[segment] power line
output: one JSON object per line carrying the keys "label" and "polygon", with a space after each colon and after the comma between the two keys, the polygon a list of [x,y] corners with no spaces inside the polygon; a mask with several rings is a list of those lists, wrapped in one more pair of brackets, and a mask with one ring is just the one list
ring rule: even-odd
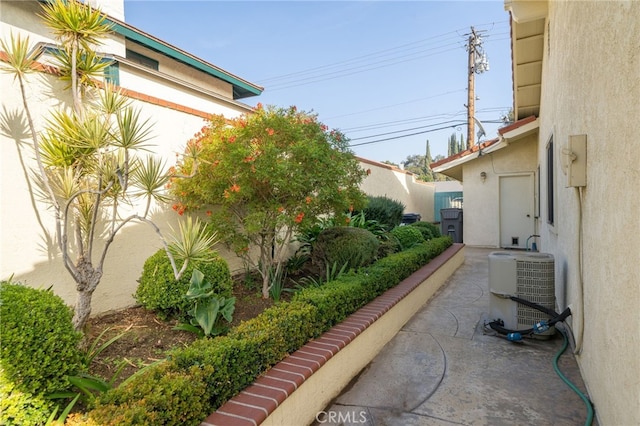
{"label": "power line", "polygon": [[[436,126],[441,126],[444,124],[449,124],[442,127],[406,134],[396,136],[392,137],[374,140],[375,141],[362,142],[354,144],[349,144],[350,147],[372,144],[392,140],[433,132],[449,128],[453,128],[467,124],[467,122],[465,121],[450,120],[429,125],[412,128],[404,129],[392,132],[381,133],[358,138],[350,139],[352,141],[360,140],[389,135],[392,134],[401,133],[422,128]],[[497,119],[493,120],[483,120],[483,123],[500,124],[505,122],[501,119]]]}
{"label": "power line", "polygon": [[409,101],[378,107],[342,115],[326,117],[325,120],[340,118],[356,115],[362,114],[379,110],[391,108],[397,106],[404,105],[421,101],[435,98],[448,95],[468,90],[463,88],[434,95],[416,99]]}
{"label": "power line", "polygon": [[461,121],[454,124],[448,125],[441,127],[437,128],[409,134],[386,138],[376,140],[367,142],[363,142],[355,144],[351,144],[348,146],[352,147],[365,145],[377,143],[392,140],[423,134],[437,131],[466,124],[466,121]]}
{"label": "power line", "polygon": [[374,137],[384,136],[392,134],[401,133],[403,132],[427,128],[438,125],[449,123],[458,123],[458,120],[451,120],[435,124],[421,126],[405,129],[377,134],[355,138],[351,138],[350,140],[353,141],[367,139]]}
{"label": "power line", "polygon": [[[442,42],[450,40],[449,35],[456,32],[450,32],[413,42],[349,59],[282,75],[260,80],[260,84],[268,86],[267,81],[275,82],[268,90],[276,91],[299,86],[343,77],[423,58],[452,50],[452,46],[461,46],[459,40],[451,43],[447,43],[443,45],[407,47],[419,44],[430,40],[447,37]],[[416,52],[398,55],[397,54],[413,50],[423,48]],[[509,33],[495,33],[496,36],[509,35]],[[374,60],[359,64],[370,58]],[[425,55],[419,55],[426,52],[432,52]]]}
{"label": "power line", "polygon": [[[381,128],[397,126],[397,125],[443,118],[451,118],[460,115],[466,114],[466,110],[461,110],[454,112],[443,113],[427,116],[422,116],[392,121],[368,124],[365,125],[347,128],[341,128],[340,130],[344,132],[355,133]],[[478,113],[499,112],[503,112],[511,107],[491,107],[477,110]]]}
{"label": "power line", "polygon": [[371,53],[340,61],[335,62],[328,64],[310,68],[303,70],[268,78],[256,80],[261,83],[265,83],[269,81],[278,80],[301,74],[308,74],[318,70],[335,67],[354,62],[358,62],[364,59],[371,57],[379,56],[382,54],[388,54],[385,52],[392,52],[396,53],[403,48],[430,40],[446,36],[455,32],[449,32],[424,39],[377,51]]}

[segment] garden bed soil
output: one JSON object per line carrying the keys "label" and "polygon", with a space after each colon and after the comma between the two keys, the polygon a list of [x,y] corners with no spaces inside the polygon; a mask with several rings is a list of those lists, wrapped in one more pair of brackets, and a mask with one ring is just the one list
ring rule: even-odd
{"label": "garden bed soil", "polygon": [[[92,361],[89,373],[109,381],[117,374],[114,384],[118,384],[142,368],[164,358],[168,350],[188,345],[198,338],[191,332],[172,330],[179,322],[175,320],[165,321],[159,319],[154,313],[140,306],[134,307],[108,312],[92,318],[88,321],[85,331],[87,338],[86,342],[89,346],[104,332],[97,346],[124,332],[124,336],[112,343]],[[259,314],[274,303],[272,299],[263,299],[258,289],[248,287],[235,278],[233,295],[236,299],[232,327]]]}

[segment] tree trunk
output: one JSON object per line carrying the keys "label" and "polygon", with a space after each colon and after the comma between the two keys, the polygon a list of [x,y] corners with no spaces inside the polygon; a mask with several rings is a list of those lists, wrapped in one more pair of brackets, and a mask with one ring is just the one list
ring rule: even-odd
{"label": "tree trunk", "polygon": [[89,318],[91,313],[91,302],[92,298],[93,290],[78,290],[77,295],[74,314],[73,320],[72,322],[75,330],[81,330],[84,326]]}
{"label": "tree trunk", "polygon": [[270,278],[269,273],[267,270],[266,272],[262,274],[263,281],[262,292],[262,298],[267,300],[270,296],[269,292],[270,286]]}
{"label": "tree trunk", "polygon": [[91,306],[92,296],[100,281],[102,276],[102,272],[101,268],[94,268],[89,260],[88,262],[84,257],[80,257],[77,263],[77,268],[78,278],[76,288],[77,295],[74,316],[72,322],[75,329],[81,331],[89,318],[91,311]]}

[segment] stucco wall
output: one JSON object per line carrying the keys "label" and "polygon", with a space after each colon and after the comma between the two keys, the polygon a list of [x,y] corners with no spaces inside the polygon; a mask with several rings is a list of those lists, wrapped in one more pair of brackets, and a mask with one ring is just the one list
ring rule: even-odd
{"label": "stucco wall", "polygon": [[[207,90],[226,97],[232,100],[233,94],[233,89],[231,84],[218,79],[214,79],[195,69],[184,64],[169,59],[165,56],[159,53],[133,42],[129,42],[127,48],[139,54],[146,56],[159,62],[158,71],[163,74],[168,74],[182,81],[195,85],[201,90]],[[151,83],[143,81],[150,78],[149,73],[145,73],[146,75],[142,76],[142,81],[136,80],[133,87],[140,83],[148,85]],[[121,84],[126,86],[132,82],[121,76]],[[175,102],[184,103],[184,100],[176,99]],[[199,108],[198,105],[190,105],[194,108]]]}
{"label": "stucco wall", "polygon": [[369,195],[376,196],[384,196],[399,201],[405,205],[405,213],[416,213],[421,214],[421,221],[434,222],[434,204],[435,184],[424,182],[415,179],[415,175],[388,165],[365,159],[360,159],[360,166],[364,169],[370,171],[370,174],[366,177],[361,186],[362,190]]}
{"label": "stucco wall", "polygon": [[[492,153],[485,154],[465,164],[463,168],[464,197],[463,220],[463,235],[464,243],[472,246],[489,247],[500,247],[500,177],[536,173],[536,136],[528,136]],[[486,175],[484,181],[480,178],[483,171]],[[477,156],[476,152],[470,155]],[[531,193],[532,199],[535,194]]]}
{"label": "stucco wall", "polygon": [[[69,304],[75,303],[75,285],[64,268],[54,240],[54,223],[51,210],[36,197],[30,196],[35,188],[31,172],[35,165],[32,142],[28,133],[19,87],[8,73],[0,73],[0,92],[2,96],[2,109],[0,113],[0,227],[0,280],[11,276],[35,287],[52,287]],[[170,83],[161,78],[139,78],[141,71],[123,65],[120,70],[123,87],[155,97],[149,101],[133,100],[133,106],[141,110],[142,119],[149,119],[153,127],[152,138],[149,142],[152,154],[165,159],[167,167],[172,165],[188,140],[204,126],[205,120],[199,116],[176,110],[175,104],[232,117],[250,110],[249,106],[233,101],[221,101],[191,89]],[[133,296],[145,260],[162,246],[152,227],[140,224],[130,224],[118,235],[111,247],[105,265],[105,273],[93,299],[93,314],[134,304]],[[34,73],[29,75],[26,90],[28,103],[37,129],[42,129],[51,109],[70,105],[71,101],[62,84],[50,73]],[[32,41],[52,41],[36,15],[41,10],[38,2],[2,2],[2,37],[7,41],[10,31],[30,36]],[[168,206],[153,206],[152,217],[167,236],[171,225],[175,230],[178,217]],[[103,48],[107,53],[124,55],[124,38],[115,34]],[[228,253],[221,247],[221,251],[234,271],[241,270],[243,266],[236,256]],[[140,212],[141,206],[133,206],[127,214],[135,211]],[[174,102],[173,108],[166,107],[168,102]]]}
{"label": "stucco wall", "polygon": [[[637,353],[640,346],[640,267],[638,261],[640,250],[640,197],[636,194],[640,177],[640,148],[637,119],[640,114],[640,1],[594,2],[549,2],[548,31],[546,35],[538,155],[544,163],[546,142],[553,136],[555,148],[555,220],[553,226],[546,224],[546,213],[540,221],[541,250],[555,254],[556,266],[557,299],[561,309],[570,305],[573,315],[570,320],[577,345],[582,350],[577,358],[601,425],[640,425],[640,358]],[[581,200],[577,188],[565,188],[567,179],[562,167],[562,157],[569,135],[587,134],[587,183]],[[543,213],[547,205],[547,188],[542,184]]]}
{"label": "stucco wall", "polygon": [[[34,166],[32,144],[26,132],[25,117],[22,111],[20,94],[11,77],[0,73],[0,89],[3,93],[0,135],[0,202],[2,206],[0,210],[0,238],[2,242],[0,262],[0,277],[4,279],[15,273],[15,278],[36,287],[54,285],[54,291],[71,304],[75,301],[75,288],[59,257],[53,237],[54,224],[51,210],[30,195],[34,184],[32,179],[27,177]],[[146,225],[136,224],[128,227],[116,237],[106,261],[104,277],[94,296],[94,313],[131,305],[144,260],[162,246],[152,228]],[[177,152],[182,152],[185,144],[206,122],[201,118],[142,101],[134,101],[134,105],[142,110],[141,117],[151,119],[154,137],[151,141],[153,154],[164,158],[168,166],[173,164]],[[50,108],[71,100],[61,95],[62,87],[52,75],[34,74],[27,88],[30,106],[37,126],[41,128]],[[177,216],[168,206],[155,206],[152,218],[166,234],[171,226],[176,230]],[[227,255],[232,270],[239,270],[243,267],[235,255]],[[56,99],[49,96],[52,87],[60,98]],[[234,115],[233,111],[227,110],[227,116]]]}

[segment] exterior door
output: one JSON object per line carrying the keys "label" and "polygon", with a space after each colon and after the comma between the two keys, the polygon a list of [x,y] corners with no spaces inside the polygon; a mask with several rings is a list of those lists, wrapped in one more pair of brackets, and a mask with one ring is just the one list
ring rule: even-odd
{"label": "exterior door", "polygon": [[[533,175],[519,175],[517,176],[502,176],[499,181],[500,225],[500,246],[503,248],[526,249],[527,239],[534,234],[534,186]],[[533,242],[534,238],[529,241],[529,249]]]}

